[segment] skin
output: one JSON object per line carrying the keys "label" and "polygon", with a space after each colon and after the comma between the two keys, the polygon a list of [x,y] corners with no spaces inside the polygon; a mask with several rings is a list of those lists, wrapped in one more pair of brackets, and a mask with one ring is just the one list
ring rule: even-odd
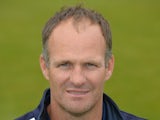
{"label": "skin", "polygon": [[51,94],[51,102],[48,108],[49,117],[53,120],[101,120],[102,118],[103,91],[104,82],[109,79],[112,73],[114,65],[114,60],[113,55],[109,60],[107,69],[105,66],[105,52],[106,48],[105,41],[100,28],[97,24],[93,24],[87,19],[83,20],[75,26],[72,19],[68,19],[60,23],[52,32],[49,38],[48,45],[48,49],[49,53],[50,61],[49,67],[47,67],[44,59],[42,55],[40,57],[40,63],[43,74],[50,84]]}

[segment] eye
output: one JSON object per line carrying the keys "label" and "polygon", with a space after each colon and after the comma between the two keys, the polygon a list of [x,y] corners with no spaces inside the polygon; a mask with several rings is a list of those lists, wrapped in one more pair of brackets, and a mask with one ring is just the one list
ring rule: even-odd
{"label": "eye", "polygon": [[70,63],[66,62],[62,63],[61,62],[58,66],[58,68],[66,69],[70,67],[71,66]]}
{"label": "eye", "polygon": [[90,69],[93,69],[97,67],[97,65],[93,63],[86,63],[86,67]]}

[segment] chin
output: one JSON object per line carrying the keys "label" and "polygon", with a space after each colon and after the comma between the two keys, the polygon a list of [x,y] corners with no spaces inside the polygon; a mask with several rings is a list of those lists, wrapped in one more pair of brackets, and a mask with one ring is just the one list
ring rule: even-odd
{"label": "chin", "polygon": [[92,110],[92,108],[95,106],[90,103],[87,104],[86,102],[86,104],[82,102],[83,103],[79,103],[75,105],[75,103],[73,106],[73,103],[69,105],[64,107],[65,111],[69,113],[74,116],[81,116]]}

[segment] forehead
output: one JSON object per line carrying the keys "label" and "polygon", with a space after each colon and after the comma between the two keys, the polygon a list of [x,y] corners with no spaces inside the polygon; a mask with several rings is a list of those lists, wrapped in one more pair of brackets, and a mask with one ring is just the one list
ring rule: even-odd
{"label": "forehead", "polygon": [[75,24],[70,18],[69,20],[61,22],[52,32],[49,39],[48,44],[49,53],[60,54],[77,54],[81,55],[83,53],[84,56],[84,53],[88,52],[88,54],[91,53],[96,53],[100,54],[105,52],[105,41],[100,28],[99,25],[95,24],[93,24],[88,20],[83,20],[75,25]]}
{"label": "forehead", "polygon": [[103,34],[99,25],[100,24],[97,24],[93,22],[89,19],[84,17],[85,18],[78,19],[78,20],[71,18],[70,18],[66,20],[61,21],[52,31],[50,36],[49,39],[54,39],[55,41],[55,38],[63,36],[61,37],[65,37],[64,35],[68,34],[67,35],[71,34],[71,36],[75,35],[75,33],[78,35],[82,36],[85,34],[82,34],[87,32],[88,34],[92,34],[95,38],[95,36],[101,38],[99,39],[103,39],[105,43],[105,40],[103,36]]}

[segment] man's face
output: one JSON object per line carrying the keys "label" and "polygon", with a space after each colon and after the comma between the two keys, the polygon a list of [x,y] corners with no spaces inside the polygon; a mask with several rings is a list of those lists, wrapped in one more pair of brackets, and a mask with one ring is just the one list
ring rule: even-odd
{"label": "man's face", "polygon": [[106,47],[104,38],[102,34],[99,26],[95,24],[91,24],[87,21],[80,23],[76,26],[73,27],[72,20],[68,20],[61,23],[55,28],[50,37],[48,43],[49,58],[50,63],[48,69],[44,64],[44,60],[45,59],[41,58],[41,67],[45,77],[49,80],[50,84],[51,94],[51,104],[60,109],[73,114],[80,114],[88,112],[102,104],[103,90],[104,81],[110,78],[113,67],[113,60],[110,61],[110,65],[109,69],[105,67],[105,51]]}

